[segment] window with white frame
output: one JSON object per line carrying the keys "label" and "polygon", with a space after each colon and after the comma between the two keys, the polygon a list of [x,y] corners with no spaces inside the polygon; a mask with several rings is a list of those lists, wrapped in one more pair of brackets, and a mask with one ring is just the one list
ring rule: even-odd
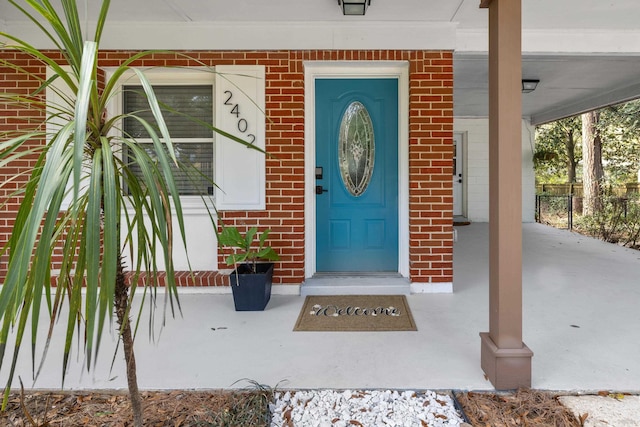
{"label": "window with white frame", "polygon": [[[175,176],[180,195],[187,196],[187,204],[198,210],[201,205],[200,194],[214,195],[217,210],[264,210],[266,206],[266,180],[265,153],[250,149],[224,135],[218,134],[195,122],[206,122],[265,151],[265,67],[261,65],[221,65],[211,69],[197,68],[183,69],[155,68],[144,71],[160,103],[166,106],[163,112],[179,160],[188,166],[188,173],[175,168]],[[116,97],[110,107],[114,114],[134,113],[155,125],[146,97],[137,77],[132,71],[122,75],[119,85],[123,96]],[[137,120],[128,119],[121,124],[124,137],[128,135],[151,154],[155,153],[152,140]],[[125,160],[129,155],[125,148],[122,154]]]}
{"label": "window with white frame", "polygon": [[[213,124],[213,84],[161,84],[152,82],[154,92],[163,111],[163,116],[171,136],[179,166],[172,165],[177,188],[181,196],[197,196],[205,194],[213,194],[214,165],[214,140],[212,130],[197,123],[202,122]],[[122,85],[122,110],[124,114],[134,113],[155,127],[156,122],[150,109],[147,98],[142,87],[138,85]],[[124,119],[123,130],[125,136],[133,139],[151,155],[155,155],[155,149],[148,133],[138,120],[129,117]],[[133,163],[132,167],[133,173],[140,174],[140,170]],[[124,155],[126,159],[128,155],[125,149]]]}

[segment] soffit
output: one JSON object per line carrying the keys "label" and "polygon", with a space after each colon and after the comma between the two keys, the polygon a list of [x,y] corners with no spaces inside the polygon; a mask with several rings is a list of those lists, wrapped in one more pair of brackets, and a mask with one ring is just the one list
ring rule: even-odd
{"label": "soffit", "polygon": [[[441,45],[446,49],[454,49],[454,115],[464,117],[486,116],[488,108],[487,67],[487,9],[480,9],[480,0],[373,0],[365,16],[343,17],[336,0],[206,0],[112,0],[109,14],[111,47],[123,48],[135,38],[122,30],[139,28],[141,39],[160,40],[169,29],[184,36],[171,48],[183,48],[207,46],[218,49],[234,40],[241,40],[244,46],[254,44],[256,49],[280,48],[297,41],[293,48],[317,49],[395,48],[403,45],[413,49]],[[538,123],[640,96],[637,74],[640,64],[640,2],[632,0],[523,0],[523,77],[541,79],[539,87],[534,93],[523,95],[523,114]],[[15,33],[29,27],[19,13],[7,2],[0,2],[0,28]],[[90,24],[97,15],[99,1],[78,1],[80,11]],[[455,34],[451,43],[450,37],[431,37],[439,31]],[[281,28],[273,33],[274,43],[267,41],[273,28]],[[205,29],[219,27],[217,33],[206,33]]]}

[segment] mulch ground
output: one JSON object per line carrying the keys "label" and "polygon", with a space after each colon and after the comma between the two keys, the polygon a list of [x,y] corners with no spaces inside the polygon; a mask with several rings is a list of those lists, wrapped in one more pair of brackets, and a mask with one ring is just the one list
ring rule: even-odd
{"label": "mulch ground", "polygon": [[[159,427],[210,426],[243,426],[260,427],[269,425],[269,410],[268,405],[272,398],[271,390],[257,388],[252,390],[207,392],[193,391],[143,392],[145,426]],[[8,426],[55,427],[67,426],[126,427],[132,424],[128,395],[124,393],[64,391],[60,392],[38,391],[11,394],[6,412],[0,415],[0,424]],[[460,392],[455,395],[473,427],[583,427],[584,420],[578,420],[559,401],[554,393],[523,389],[514,393]]]}
{"label": "mulch ground", "polygon": [[558,427],[582,427],[587,415],[585,414],[582,420],[577,420],[569,409],[565,407],[560,403],[556,394],[549,392],[545,392],[526,389],[521,389],[514,393],[498,393],[470,392],[456,393],[456,397],[469,421],[473,427],[547,427],[551,426]]}
{"label": "mulch ground", "polygon": [[[265,390],[254,390],[241,392],[203,392],[195,391],[143,392],[144,418],[144,426],[161,427],[210,426],[269,426],[269,410],[268,405],[272,398],[270,392]],[[96,392],[27,392],[22,399],[19,393],[11,395],[7,409],[0,418],[0,425],[7,426],[54,427],[88,426],[103,427],[124,427],[132,425],[132,418],[128,395],[124,393]]]}

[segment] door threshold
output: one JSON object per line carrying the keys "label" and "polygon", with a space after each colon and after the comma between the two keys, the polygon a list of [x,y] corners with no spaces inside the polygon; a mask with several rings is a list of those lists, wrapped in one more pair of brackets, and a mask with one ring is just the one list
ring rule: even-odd
{"label": "door threshold", "polygon": [[467,218],[465,216],[459,215],[454,215],[453,218],[453,225],[456,226],[462,226],[471,224],[471,221]]}
{"label": "door threshold", "polygon": [[313,295],[410,295],[410,283],[408,278],[402,277],[399,273],[373,272],[324,272],[322,273],[316,273],[312,278],[308,278],[301,286],[300,291],[302,296]]}
{"label": "door threshold", "polygon": [[365,271],[343,272],[316,272],[312,278],[326,278],[330,277],[341,278],[370,277],[395,278],[401,278],[402,276],[397,272],[377,272]]}

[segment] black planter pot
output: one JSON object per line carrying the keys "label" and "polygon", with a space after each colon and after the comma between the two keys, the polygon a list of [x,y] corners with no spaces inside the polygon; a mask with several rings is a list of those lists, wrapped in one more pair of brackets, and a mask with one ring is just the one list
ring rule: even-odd
{"label": "black planter pot", "polygon": [[259,263],[256,267],[257,273],[249,273],[249,267],[245,265],[239,265],[237,269],[232,272],[229,277],[231,287],[236,311],[263,311],[270,300],[274,263]]}

